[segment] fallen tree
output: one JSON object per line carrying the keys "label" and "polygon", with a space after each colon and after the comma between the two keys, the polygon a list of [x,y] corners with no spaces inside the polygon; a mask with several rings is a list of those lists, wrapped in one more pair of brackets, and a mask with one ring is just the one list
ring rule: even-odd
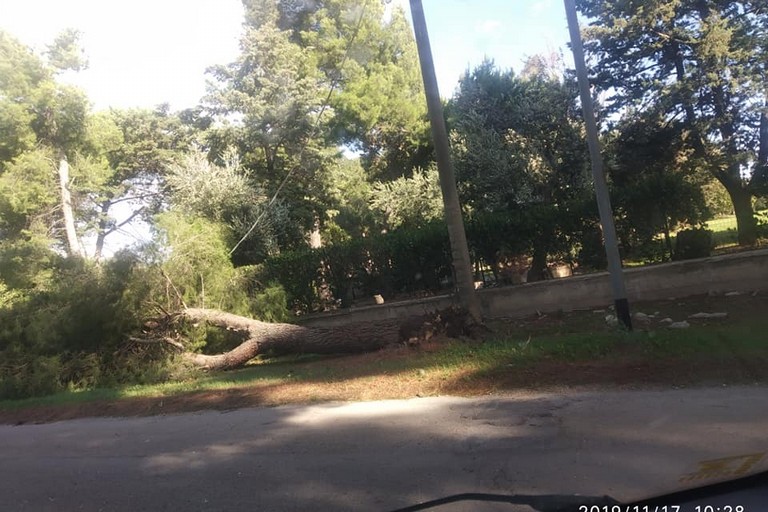
{"label": "fallen tree", "polygon": [[197,308],[186,308],[180,312],[147,322],[144,341],[163,342],[183,350],[184,344],[179,341],[178,326],[180,320],[185,320],[194,324],[205,322],[209,325],[228,330],[242,337],[243,341],[233,349],[223,353],[214,355],[183,351],[183,358],[192,365],[211,371],[227,370],[241,367],[258,355],[267,354],[276,356],[294,354],[351,354],[375,351],[399,343],[415,344],[442,332],[453,337],[472,334],[465,311],[450,309],[404,320],[393,319],[371,322],[357,323],[329,328],[316,328],[284,323],[268,323],[218,310]]}
{"label": "fallen tree", "polygon": [[210,325],[233,331],[238,331],[245,336],[245,341],[230,351],[216,355],[210,355],[195,353],[185,353],[185,358],[194,365],[209,370],[222,370],[240,367],[259,354],[281,355],[306,353],[321,354],[346,353],[358,353],[374,351],[398,342],[398,323],[392,320],[379,322],[335,327],[331,329],[323,328],[312,328],[286,323],[268,323],[216,310],[193,308],[188,308],[181,313],[184,318],[193,322],[206,322]]}

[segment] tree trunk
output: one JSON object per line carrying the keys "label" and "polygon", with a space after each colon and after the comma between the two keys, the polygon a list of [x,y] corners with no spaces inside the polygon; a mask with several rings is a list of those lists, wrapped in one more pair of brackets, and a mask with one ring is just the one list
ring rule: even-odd
{"label": "tree trunk", "polygon": [[[768,104],[767,104],[761,114],[759,134],[760,137],[757,161],[751,182],[753,189],[759,193],[768,194]],[[768,103],[768,98],[766,101]]]}
{"label": "tree trunk", "polygon": [[246,340],[233,350],[219,355],[210,355],[190,353],[185,354],[186,360],[201,368],[214,371],[231,369],[240,367],[258,355],[268,352],[273,355],[312,353],[316,354],[355,353],[371,352],[398,342],[400,338],[399,325],[397,320],[361,323],[327,329],[323,328],[310,328],[286,323],[267,323],[216,310],[193,308],[182,311],[183,317],[194,322],[205,321],[212,325],[241,333],[246,336]]}
{"label": "tree trunk", "polygon": [[752,204],[752,194],[740,183],[723,182],[730,196],[733,203],[735,215],[737,220],[738,240],[739,245],[744,246],[750,246],[755,244],[757,239],[757,225]]}
{"label": "tree trunk", "polygon": [[108,200],[101,203],[101,207],[98,230],[95,247],[94,257],[97,261],[101,259],[105,242],[109,227],[108,224],[108,214],[111,204],[112,203]]}
{"label": "tree trunk", "polygon": [[75,226],[71,195],[69,188],[69,166],[66,158],[62,156],[59,163],[58,170],[61,200],[61,205],[68,247],[68,254],[71,256],[83,256],[80,246]]}
{"label": "tree trunk", "polygon": [[530,268],[527,275],[527,282],[534,282],[541,281],[546,279],[547,265],[547,251],[542,245],[534,245],[533,254]]}
{"label": "tree trunk", "polygon": [[664,213],[664,229],[663,233],[664,237],[664,242],[667,252],[662,251],[663,254],[662,261],[668,261],[674,259],[674,251],[671,239],[670,233],[671,229],[670,225],[669,218],[666,214],[666,209]]}
{"label": "tree trunk", "polygon": [[[766,105],[763,112],[761,113],[759,133],[759,146],[757,162],[758,166],[764,166],[768,165],[768,105]],[[768,102],[767,98],[766,102]]]}
{"label": "tree trunk", "polygon": [[323,245],[321,232],[320,229],[320,221],[319,216],[315,213],[312,228],[309,234],[309,244],[310,248],[315,249],[322,248]]}

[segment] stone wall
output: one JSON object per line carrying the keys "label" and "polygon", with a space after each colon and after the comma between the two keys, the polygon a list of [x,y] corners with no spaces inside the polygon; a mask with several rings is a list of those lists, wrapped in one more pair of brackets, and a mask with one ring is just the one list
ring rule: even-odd
{"label": "stone wall", "polygon": [[[722,293],[730,291],[768,291],[768,248],[746,252],[628,269],[624,271],[626,286],[630,304],[634,301],[656,300],[710,293]],[[484,315],[488,317],[521,317],[540,312],[584,309],[609,306],[613,302],[608,273],[603,272],[525,284],[480,290],[478,292]],[[324,327],[353,323],[421,315],[454,304],[452,296],[444,295],[424,299],[389,303],[309,316],[299,320],[302,325]]]}

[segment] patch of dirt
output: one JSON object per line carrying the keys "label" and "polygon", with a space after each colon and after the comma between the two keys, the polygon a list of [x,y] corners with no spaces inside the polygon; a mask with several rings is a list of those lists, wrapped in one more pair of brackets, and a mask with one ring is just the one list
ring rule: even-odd
{"label": "patch of dirt", "polygon": [[[735,292],[739,295],[700,295],[680,298],[670,297],[664,300],[639,302],[630,304],[632,316],[639,313],[656,317],[645,320],[633,319],[633,328],[637,331],[668,329],[660,321],[665,318],[670,318],[676,322],[686,320],[692,325],[721,325],[746,319],[763,317],[768,309],[768,292]],[[500,334],[524,339],[528,336],[553,335],[588,332],[606,332],[615,329],[606,323],[606,316],[616,314],[607,303],[604,307],[592,308],[585,310],[549,312],[520,319],[503,319],[490,322],[491,327]],[[711,313],[727,313],[727,319],[689,319],[690,316],[700,312]]]}
{"label": "patch of dirt", "polygon": [[[609,357],[595,360],[567,362],[551,360],[499,367],[481,374],[468,369],[465,375],[455,372],[448,375],[438,369],[387,370],[388,362],[394,368],[399,361],[442,350],[445,338],[433,338],[417,347],[395,347],[372,353],[285,364],[291,368],[324,368],[331,377],[266,384],[253,384],[222,390],[189,393],[163,397],[134,398],[73,404],[32,406],[22,409],[0,409],[0,424],[44,423],[86,417],[106,416],[115,417],[172,414],[204,410],[226,411],[246,407],[330,401],[348,401],[405,398],[441,395],[473,396],[521,390],[616,388],[681,387],[704,385],[748,384],[768,381],[768,356],[745,360],[737,355],[724,360],[702,358],[650,360],[630,344],[619,345]],[[754,295],[748,293],[732,296],[701,296],[634,304],[631,309],[649,314],[660,313],[651,323],[636,326],[638,330],[666,329],[658,320],[664,317],[688,321],[693,325],[726,325],[731,322],[764,317],[768,308],[768,294]],[[520,319],[490,322],[494,337],[504,336],[524,340],[530,336],[609,331],[604,315],[612,313],[606,308],[603,312],[584,311],[551,313]],[[728,312],[727,319],[688,319],[690,315],[699,312]],[[371,367],[381,368],[379,372],[371,374]]]}

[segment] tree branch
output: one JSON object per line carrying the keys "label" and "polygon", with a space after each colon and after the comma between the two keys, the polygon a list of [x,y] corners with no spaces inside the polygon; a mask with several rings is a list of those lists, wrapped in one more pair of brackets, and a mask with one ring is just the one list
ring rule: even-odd
{"label": "tree branch", "polygon": [[170,278],[165,271],[161,268],[160,267],[160,271],[163,276],[173,289],[175,293],[181,304],[186,311],[187,307],[187,306],[184,301],[183,298],[176,287],[173,283]]}
{"label": "tree branch", "polygon": [[215,326],[232,330],[246,331],[250,332],[262,329],[266,329],[274,325],[226,312],[211,309],[197,308],[187,308],[182,312],[182,316],[193,321],[204,321]]}
{"label": "tree branch", "polygon": [[149,197],[153,197],[157,196],[161,194],[160,192],[152,192],[133,196],[128,196],[113,200],[110,200],[111,205],[117,204],[121,202],[129,201],[134,200],[141,200]]}
{"label": "tree branch", "polygon": [[117,231],[130,222],[135,218],[141,214],[146,209],[143,207],[134,212],[125,220],[114,226],[106,231],[105,231],[104,235],[105,237]]}
{"label": "tree branch", "polygon": [[128,340],[132,342],[144,344],[150,344],[165,343],[173,346],[181,350],[186,350],[183,344],[169,337],[153,338],[145,338],[129,337]]}

